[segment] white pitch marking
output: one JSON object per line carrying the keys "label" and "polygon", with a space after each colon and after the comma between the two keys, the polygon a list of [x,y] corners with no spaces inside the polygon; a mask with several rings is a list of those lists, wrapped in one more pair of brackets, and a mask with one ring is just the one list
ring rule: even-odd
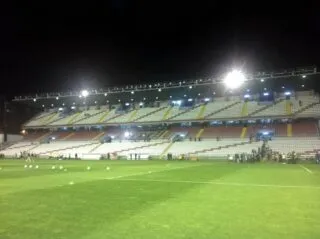
{"label": "white pitch marking", "polygon": [[131,181],[150,182],[157,182],[176,183],[181,183],[200,184],[204,184],[223,185],[230,186],[255,187],[262,187],[281,188],[295,188],[314,189],[320,189],[320,186],[310,186],[286,185],[263,184],[252,184],[229,182],[225,182],[205,181],[194,181],[174,180],[165,180],[139,179],[118,179],[115,181]]}
{"label": "white pitch marking", "polygon": [[299,166],[309,173],[312,174],[313,172],[309,169],[301,165],[299,165]]}
{"label": "white pitch marking", "polygon": [[197,165],[182,167],[166,169],[157,171],[153,171],[143,172],[134,174],[126,175],[122,175],[113,177],[103,178],[105,179],[109,179],[109,180],[122,178],[127,177],[137,176],[146,175],[154,173],[158,173],[168,171],[180,169],[193,168],[191,167],[201,166],[201,164]]}

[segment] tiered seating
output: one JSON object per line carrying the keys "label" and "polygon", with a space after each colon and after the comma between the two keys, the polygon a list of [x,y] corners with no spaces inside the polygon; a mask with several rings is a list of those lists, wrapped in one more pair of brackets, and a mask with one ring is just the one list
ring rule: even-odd
{"label": "tiered seating", "polygon": [[260,104],[260,106],[257,101],[248,101],[247,104],[247,111],[249,115],[258,110],[259,110],[265,106]]}
{"label": "tiered seating", "polygon": [[93,115],[93,116],[85,118],[81,120],[75,122],[74,125],[79,125],[96,124],[105,122],[119,114],[114,113],[117,111],[114,109],[111,110],[102,110],[101,113]]}
{"label": "tiered seating", "polygon": [[268,144],[273,151],[277,151],[283,153],[288,153],[294,151],[297,153],[302,153],[306,151],[310,151],[315,150],[320,148],[320,140],[317,138],[307,137],[309,138],[297,138],[291,137],[293,138],[276,138],[273,140],[268,142]]}
{"label": "tiered seating", "polygon": [[172,153],[173,155],[177,155],[195,153],[195,152],[204,150],[212,148],[217,148],[222,147],[228,145],[232,145],[238,143],[244,142],[248,141],[242,140],[238,138],[239,139],[227,139],[219,141],[215,140],[194,141],[188,141],[188,140],[181,142],[175,142],[169,150],[168,152]]}
{"label": "tiered seating", "polygon": [[65,125],[72,124],[76,121],[79,121],[88,117],[90,117],[87,115],[94,115],[103,112],[103,110],[91,109],[87,110],[84,110],[80,112],[75,113],[61,119],[50,123],[50,125]]}
{"label": "tiered seating", "polygon": [[60,113],[54,112],[52,112],[48,114],[44,113],[46,115],[42,117],[42,114],[38,117],[28,122],[25,126],[40,126],[49,124],[49,123],[57,120],[61,118]]}
{"label": "tiered seating", "polygon": [[211,102],[207,104],[205,118],[209,118],[212,119],[228,117],[230,118],[233,117],[240,117],[240,112],[239,108],[242,108],[237,105],[241,102],[237,101],[231,101],[219,100],[217,101]]}
{"label": "tiered seating", "polygon": [[54,142],[42,144],[32,150],[31,152],[36,154],[47,155],[51,153],[53,151],[60,151],[67,148],[78,147],[87,145],[91,143],[92,142],[83,141],[79,142],[67,141],[58,141]]}
{"label": "tiered seating", "polygon": [[320,116],[320,103],[314,105],[313,106],[306,109],[301,112],[298,113],[297,116],[300,117]]}
{"label": "tiered seating", "polygon": [[240,144],[236,146],[227,147],[227,148],[216,149],[211,151],[201,152],[197,154],[200,157],[227,157],[225,156],[230,155],[234,156],[234,154],[247,153],[252,153],[252,149],[257,150],[263,144],[260,142],[251,142],[253,143]]}
{"label": "tiered seating", "polygon": [[15,144],[14,144],[4,150],[0,151],[0,154],[3,154],[7,156],[13,156],[20,155],[20,152],[27,151],[34,147],[36,145],[30,142],[20,142]]}
{"label": "tiered seating", "polygon": [[115,142],[101,144],[101,146],[97,148],[93,151],[90,153],[95,154],[104,154],[118,152],[125,150],[132,149],[139,147],[142,147],[153,144],[157,142],[162,142],[164,141],[159,141],[145,142],[141,141],[139,142],[125,141],[119,142],[113,141]]}
{"label": "tiered seating", "polygon": [[201,107],[199,107],[203,104],[198,104],[193,107],[188,109],[189,108],[182,109],[183,111],[178,114],[179,115],[173,117],[172,120],[184,120],[193,119],[197,119],[198,114],[200,113]]}
{"label": "tiered seating", "polygon": [[255,114],[252,115],[254,116],[273,116],[286,115],[286,101],[284,100],[274,104],[273,104],[263,110],[258,112]]}

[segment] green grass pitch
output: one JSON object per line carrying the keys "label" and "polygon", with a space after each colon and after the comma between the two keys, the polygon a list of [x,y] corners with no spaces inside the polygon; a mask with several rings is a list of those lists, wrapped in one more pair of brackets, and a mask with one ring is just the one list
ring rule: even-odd
{"label": "green grass pitch", "polygon": [[[246,164],[239,164],[223,162],[178,162],[156,161],[63,161],[41,160],[34,163],[32,168],[24,168],[25,162],[14,160],[0,160],[0,239],[112,239],[136,238],[149,239],[164,238],[168,239],[189,238],[215,238],[222,239],[226,238],[297,239],[320,239],[320,165]],[[33,168],[39,164],[39,169]],[[56,164],[56,170],[51,168]],[[87,170],[88,165],[91,169]]]}

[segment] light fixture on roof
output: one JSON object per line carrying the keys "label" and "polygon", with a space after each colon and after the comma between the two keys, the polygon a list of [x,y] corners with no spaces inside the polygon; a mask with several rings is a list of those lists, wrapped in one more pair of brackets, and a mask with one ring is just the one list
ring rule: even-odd
{"label": "light fixture on roof", "polygon": [[281,88],[284,89],[286,87],[282,86]]}
{"label": "light fixture on roof", "polygon": [[146,100],[145,96],[143,99],[144,100]]}
{"label": "light fixture on roof", "polygon": [[96,104],[97,104],[97,101],[93,102]]}
{"label": "light fixture on roof", "polygon": [[73,105],[75,105],[75,102],[73,102]]}
{"label": "light fixture on roof", "polygon": [[247,99],[251,97],[250,96],[249,94],[245,94],[244,97],[245,98]]}
{"label": "light fixture on roof", "polygon": [[210,98],[205,98],[204,100],[205,102],[209,102],[210,100]]}
{"label": "light fixture on roof", "polygon": [[169,97],[172,98],[171,94]]}
{"label": "light fixture on roof", "polygon": [[261,82],[264,82],[264,79],[260,79]]}
{"label": "light fixture on roof", "polygon": [[217,94],[215,93],[217,92],[213,92],[213,95]]}
{"label": "light fixture on roof", "polygon": [[45,107],[45,105],[42,105],[42,107]]}
{"label": "light fixture on roof", "polygon": [[131,91],[131,94],[134,94],[134,91]]}
{"label": "light fixture on roof", "polygon": [[134,99],[131,99],[132,102]]}
{"label": "light fixture on roof", "polygon": [[65,106],[65,103],[61,104],[64,106]]}
{"label": "light fixture on roof", "polygon": [[185,97],[187,97],[186,93],[184,96]]}
{"label": "light fixture on roof", "polygon": [[301,85],[302,89],[305,85],[303,85],[305,84]]}
{"label": "light fixture on roof", "polygon": [[143,102],[141,102],[140,101],[139,106],[143,106]]}
{"label": "light fixture on roof", "polygon": [[267,89],[268,88],[264,88],[265,92]]}
{"label": "light fixture on roof", "polygon": [[59,100],[59,97],[57,95],[56,100]]}
{"label": "light fixture on roof", "polygon": [[198,97],[199,96],[202,94],[198,93]]}
{"label": "light fixture on roof", "polygon": [[268,92],[264,92],[263,95],[265,96],[269,96],[269,93]]}
{"label": "light fixture on roof", "polygon": [[35,98],[32,100],[35,102],[38,100]]}
{"label": "light fixture on roof", "polygon": [[227,88],[231,89],[235,89],[240,87],[246,80],[245,76],[241,71],[237,70],[234,70],[227,74],[223,81]]}
{"label": "light fixture on roof", "polygon": [[125,103],[125,106],[129,106],[130,104],[129,103]]}
{"label": "light fixture on roof", "polygon": [[77,108],[75,106],[71,106],[71,110],[72,108],[73,110]]}
{"label": "light fixture on roof", "polygon": [[119,102],[121,102],[120,98],[118,101]]}
{"label": "light fixture on roof", "polygon": [[81,93],[82,98],[83,97],[87,97],[89,94],[88,90],[82,90]]}
{"label": "light fixture on roof", "polygon": [[189,89],[192,89],[192,86],[190,84]]}
{"label": "light fixture on roof", "polygon": [[189,97],[188,102],[192,102],[194,100],[190,98]]}
{"label": "light fixture on roof", "polygon": [[306,78],[306,75],[302,75],[302,78]]}
{"label": "light fixture on roof", "polygon": [[158,99],[158,96],[155,98]]}
{"label": "light fixture on roof", "polygon": [[54,105],[55,104],[51,104],[52,108]]}
{"label": "light fixture on roof", "polygon": [[149,88],[152,88],[152,85],[149,85]]}
{"label": "light fixture on roof", "polygon": [[284,93],[286,96],[292,95],[290,94],[292,93],[288,91]]}
{"label": "light fixture on roof", "polygon": [[157,90],[160,92],[163,90],[160,88]]}
{"label": "light fixture on roof", "polygon": [[107,95],[107,93],[104,93],[105,98]]}

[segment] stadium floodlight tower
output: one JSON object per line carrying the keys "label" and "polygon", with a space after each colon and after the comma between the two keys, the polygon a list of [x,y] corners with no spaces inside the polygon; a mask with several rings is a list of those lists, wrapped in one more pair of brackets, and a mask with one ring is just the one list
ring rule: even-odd
{"label": "stadium floodlight tower", "polygon": [[246,78],[244,74],[239,70],[231,70],[233,71],[229,72],[223,80],[223,82],[228,89],[236,89],[242,86],[246,80]]}

